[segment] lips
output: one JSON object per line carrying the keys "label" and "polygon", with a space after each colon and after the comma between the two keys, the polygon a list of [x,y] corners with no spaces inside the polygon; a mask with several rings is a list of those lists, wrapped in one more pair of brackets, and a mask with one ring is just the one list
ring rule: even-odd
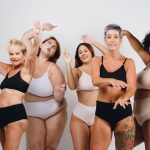
{"label": "lips", "polygon": [[47,48],[48,52],[52,51],[51,50],[51,48]]}
{"label": "lips", "polygon": [[14,62],[19,60],[15,59],[12,59],[11,61],[15,61]]}

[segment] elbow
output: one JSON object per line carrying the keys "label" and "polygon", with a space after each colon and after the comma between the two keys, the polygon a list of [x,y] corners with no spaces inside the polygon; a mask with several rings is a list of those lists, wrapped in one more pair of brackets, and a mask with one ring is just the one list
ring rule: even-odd
{"label": "elbow", "polygon": [[58,101],[62,101],[64,99],[65,93],[64,94],[58,95],[54,95],[54,99]]}
{"label": "elbow", "polygon": [[92,83],[94,86],[98,86],[97,80],[96,79],[92,79]]}
{"label": "elbow", "polygon": [[76,85],[74,84],[68,84],[69,89],[71,90],[75,90],[76,89]]}

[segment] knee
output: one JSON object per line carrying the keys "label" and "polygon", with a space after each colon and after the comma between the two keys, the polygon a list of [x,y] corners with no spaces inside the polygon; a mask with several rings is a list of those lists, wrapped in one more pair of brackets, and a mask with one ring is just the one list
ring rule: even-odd
{"label": "knee", "polygon": [[39,150],[44,149],[44,145],[42,141],[41,143],[40,139],[39,141],[37,140],[38,141],[33,140],[31,141],[27,141],[27,150]]}
{"label": "knee", "polygon": [[56,150],[58,145],[58,143],[54,142],[50,141],[52,142],[46,141],[45,148],[45,150]]}

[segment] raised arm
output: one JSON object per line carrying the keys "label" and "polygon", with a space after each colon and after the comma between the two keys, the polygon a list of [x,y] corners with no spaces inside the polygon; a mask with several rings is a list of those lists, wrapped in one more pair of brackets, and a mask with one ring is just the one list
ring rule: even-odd
{"label": "raised arm", "polygon": [[137,53],[141,58],[145,64],[145,65],[149,65],[148,64],[150,61],[150,56],[145,50],[144,52],[144,47],[143,46],[137,38],[128,31],[127,30],[123,30],[123,35],[126,36],[130,43],[132,47]]}
{"label": "raised arm", "polygon": [[32,75],[34,70],[35,64],[36,59],[39,48],[41,41],[41,27],[40,22],[35,22],[34,25],[34,29],[32,31],[30,30],[26,32],[25,33],[23,36],[22,40],[27,50],[26,58],[25,61],[23,69],[22,67],[22,71],[23,73],[21,74],[29,75],[29,77]]}
{"label": "raised arm", "polygon": [[7,63],[0,62],[0,74],[4,75],[4,76],[8,73],[11,68],[11,65],[9,64],[5,64]]}
{"label": "raised arm", "polygon": [[88,35],[84,35],[80,38],[85,42],[91,44],[101,51],[104,55],[107,54],[108,50],[107,48],[106,48],[102,45],[96,41],[91,37]]}
{"label": "raised arm", "polygon": [[76,68],[74,69],[71,68],[71,60],[70,55],[65,49],[63,53],[63,58],[66,64],[67,74],[67,83],[70,89],[72,90],[76,89],[77,85],[78,77],[78,72]]}

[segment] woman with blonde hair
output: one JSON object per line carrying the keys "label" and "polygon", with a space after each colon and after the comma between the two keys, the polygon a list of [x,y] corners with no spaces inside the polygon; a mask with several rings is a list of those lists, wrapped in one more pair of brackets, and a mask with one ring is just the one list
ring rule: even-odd
{"label": "woman with blonde hair", "polygon": [[35,22],[34,28],[36,32],[29,36],[31,41],[31,38],[33,42],[30,48],[29,47],[25,47],[27,43],[23,40],[24,44],[19,40],[14,39],[10,40],[8,48],[11,64],[7,64],[2,62],[0,62],[0,73],[5,76],[5,77],[0,86],[1,90],[0,97],[0,126],[1,132],[1,136],[2,146],[4,150],[17,150],[19,147],[20,140],[22,135],[27,128],[28,124],[27,117],[25,109],[23,105],[23,99],[31,81],[35,65],[35,60],[41,40],[40,32],[41,32],[40,26],[39,22]]}

